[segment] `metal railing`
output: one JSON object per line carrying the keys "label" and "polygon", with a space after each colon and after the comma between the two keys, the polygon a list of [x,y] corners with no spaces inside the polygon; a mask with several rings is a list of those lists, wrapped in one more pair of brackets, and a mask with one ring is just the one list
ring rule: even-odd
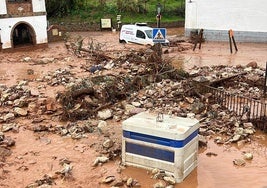
{"label": "metal railing", "polygon": [[267,131],[267,104],[265,100],[264,99],[260,100],[258,100],[251,98],[245,97],[240,95],[232,94],[228,92],[209,86],[205,85],[201,85],[203,86],[200,92],[211,93],[212,95],[213,100],[217,102],[219,104],[225,107],[229,110],[235,112],[238,116],[242,116],[245,114],[250,121],[254,123],[255,126],[265,131]]}

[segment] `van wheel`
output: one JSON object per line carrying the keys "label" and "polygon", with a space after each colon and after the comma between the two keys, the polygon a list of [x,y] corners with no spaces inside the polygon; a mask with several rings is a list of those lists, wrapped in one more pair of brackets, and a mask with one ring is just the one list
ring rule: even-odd
{"label": "van wheel", "polygon": [[120,40],[119,38],[119,43],[126,43],[126,41],[124,40]]}

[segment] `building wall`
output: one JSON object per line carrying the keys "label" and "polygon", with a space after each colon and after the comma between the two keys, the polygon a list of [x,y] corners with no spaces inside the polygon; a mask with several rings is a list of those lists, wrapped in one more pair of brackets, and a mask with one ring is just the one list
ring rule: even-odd
{"label": "building wall", "polygon": [[7,6],[8,14],[13,16],[17,16],[26,15],[24,16],[32,15],[32,4],[29,2],[25,3],[8,3]]}
{"label": "building wall", "polygon": [[241,41],[250,42],[267,42],[267,13],[266,9],[267,5],[267,0],[258,0],[254,1],[248,0],[222,0],[218,1],[210,0],[190,0],[186,0],[186,14],[185,25],[186,34],[188,37],[190,32],[197,29],[204,29],[204,37],[208,40],[228,40],[228,30],[231,29],[235,32],[235,37]]}
{"label": "building wall", "polygon": [[4,15],[7,14],[6,1],[7,0],[0,0],[0,15]]}
{"label": "building wall", "polygon": [[3,50],[4,49],[10,48],[12,47],[11,38],[12,33],[11,33],[17,23],[22,22],[26,23],[31,26],[34,30],[36,34],[36,44],[42,44],[47,43],[47,24],[46,15],[42,15],[42,16],[20,17],[12,18],[5,18],[1,19],[0,24],[0,29],[1,27],[0,33],[2,45]]}
{"label": "building wall", "polygon": [[32,0],[33,10],[33,12],[46,12],[45,0]]}

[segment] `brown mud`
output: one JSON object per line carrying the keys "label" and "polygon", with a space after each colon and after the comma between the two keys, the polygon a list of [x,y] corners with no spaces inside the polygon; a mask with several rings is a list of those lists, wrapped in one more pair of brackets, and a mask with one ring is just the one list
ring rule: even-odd
{"label": "brown mud", "polygon": [[[11,137],[16,141],[16,145],[12,149],[12,155],[8,157],[5,163],[0,163],[0,187],[25,187],[36,180],[40,179],[46,174],[53,176],[56,171],[60,171],[62,167],[59,163],[61,159],[68,158],[73,166],[72,174],[73,178],[64,179],[58,178],[52,186],[56,188],[63,187],[95,187],[104,188],[109,186],[98,183],[104,178],[111,175],[118,177],[131,177],[135,179],[145,188],[153,187],[154,184],[160,180],[151,179],[151,174],[146,170],[129,167],[121,171],[118,167],[120,162],[120,159],[103,164],[102,166],[92,167],[92,163],[99,154],[94,146],[102,139],[98,134],[88,134],[86,139],[76,140],[48,133],[35,133],[24,128],[33,126],[31,121],[26,118],[21,118],[16,122],[21,125],[17,133],[9,132],[5,135]],[[206,148],[199,149],[198,167],[181,183],[174,186],[178,188],[221,188],[236,187],[249,188],[253,187],[258,188],[267,188],[267,135],[258,131],[251,143],[239,148],[235,145],[218,145],[213,142],[214,137],[211,137]],[[46,49],[39,49],[28,52],[0,53],[0,84],[4,84],[10,86],[22,80],[30,80],[29,87],[34,88],[40,87],[42,83],[33,81],[43,76],[60,68],[70,68],[75,71],[76,75],[82,77],[86,75],[84,71],[80,67],[87,62],[82,59],[76,57],[68,52],[63,42],[50,43]],[[230,54],[228,43],[208,42],[202,43],[202,49],[188,50],[182,52],[174,51],[164,56],[169,57],[182,62],[185,69],[189,69],[196,66],[231,65],[245,65],[253,61],[257,62],[259,66],[264,67],[267,60],[267,44],[237,43],[239,49],[238,53]],[[106,32],[90,32],[88,33],[71,33],[76,36],[81,35],[85,37],[91,37],[100,42],[105,44],[107,50],[116,49],[116,54],[121,50],[129,50],[132,48],[144,48],[140,45],[128,44],[124,45],[118,43],[118,33]],[[237,158],[242,158],[244,152],[249,152],[253,153],[253,161],[247,162],[245,166],[239,167],[233,165],[233,160]],[[41,94],[55,99],[56,92],[65,89],[61,86],[53,87],[47,86],[42,89]],[[55,58],[57,62],[44,64],[21,61],[26,57],[31,57],[32,59]],[[121,138],[121,122],[110,122],[114,129],[113,132],[119,143]],[[181,29],[171,29],[167,34],[181,36],[184,30]],[[55,126],[65,122],[60,122],[56,119],[47,119],[45,124]],[[205,155],[209,152],[217,154],[216,156],[211,156]],[[33,74],[28,74],[29,70],[33,70]]]}

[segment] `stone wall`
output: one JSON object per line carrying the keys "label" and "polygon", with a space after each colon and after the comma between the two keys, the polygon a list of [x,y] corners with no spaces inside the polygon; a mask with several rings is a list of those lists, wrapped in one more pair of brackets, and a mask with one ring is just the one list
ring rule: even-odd
{"label": "stone wall", "polygon": [[[77,31],[100,31],[100,21],[99,23],[93,22],[67,22],[60,22],[62,23],[54,22],[49,22],[49,25],[56,25],[60,26],[63,30],[70,32]],[[167,28],[180,27],[184,27],[184,21],[179,21],[175,22],[171,22],[167,23],[162,22],[161,25],[162,28]],[[157,27],[156,21],[155,23],[152,23],[148,22],[147,24],[151,27]],[[117,27],[117,23],[115,22],[112,23],[114,29],[115,28],[118,29]],[[122,23],[125,24],[130,24],[128,23]]]}
{"label": "stone wall", "polygon": [[32,14],[32,6],[31,2],[27,3],[8,3],[7,6],[7,11],[9,15],[27,15]]}

